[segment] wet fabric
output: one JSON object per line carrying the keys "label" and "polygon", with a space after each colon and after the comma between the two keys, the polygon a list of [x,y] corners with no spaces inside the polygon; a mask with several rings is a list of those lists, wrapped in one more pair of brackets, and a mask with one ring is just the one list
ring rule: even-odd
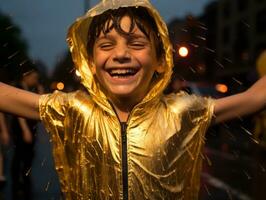
{"label": "wet fabric", "polygon": [[90,70],[93,64],[89,59],[86,48],[88,29],[93,17],[102,13],[107,10],[122,7],[145,7],[154,18],[158,27],[159,33],[164,45],[165,56],[164,61],[164,70],[151,85],[150,90],[143,100],[131,111],[127,124],[126,132],[127,136],[128,186],[128,199],[197,199],[199,187],[201,164],[203,158],[202,149],[204,142],[204,135],[212,117],[213,103],[211,99],[192,96],[182,92],[166,96],[162,94],[170,79],[172,71],[172,49],[169,40],[166,26],[157,12],[147,0],[125,0],[121,1],[113,0],[111,1],[103,1],[75,22],[70,28],[67,38],[75,65],[81,75],[81,82],[88,91],[78,91],[71,93],[54,92],[54,94],[42,95],[39,104],[40,116],[51,136],[53,143],[53,153],[57,171],[59,175],[62,190],[68,200],[81,199],[123,199],[122,166],[122,155],[121,126],[116,114]]}

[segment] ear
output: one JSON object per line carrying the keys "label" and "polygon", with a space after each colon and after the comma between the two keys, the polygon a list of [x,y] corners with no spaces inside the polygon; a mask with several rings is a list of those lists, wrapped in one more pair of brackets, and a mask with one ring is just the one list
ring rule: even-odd
{"label": "ear", "polygon": [[165,64],[164,59],[160,59],[158,62],[158,64],[155,68],[155,72],[156,71],[159,73],[163,73],[165,70],[165,66],[164,68]]}

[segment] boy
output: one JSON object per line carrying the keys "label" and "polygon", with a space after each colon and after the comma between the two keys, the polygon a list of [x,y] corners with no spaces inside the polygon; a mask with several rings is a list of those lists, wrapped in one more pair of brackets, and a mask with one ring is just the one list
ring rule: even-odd
{"label": "boy", "polygon": [[81,74],[81,82],[86,88],[88,92],[80,91],[68,94],[58,92],[41,96],[15,89],[1,83],[0,110],[35,119],[41,118],[51,135],[54,148],[53,152],[57,171],[59,175],[62,189],[67,199],[197,199],[199,187],[199,180],[202,157],[201,151],[204,143],[204,134],[211,121],[214,112],[215,116],[214,121],[218,122],[242,115],[257,111],[265,106],[266,98],[266,91],[262,92],[266,81],[266,77],[260,80],[246,92],[230,97],[218,100],[214,100],[192,96],[182,93],[163,96],[162,92],[170,79],[172,63],[172,51],[169,41],[166,26],[157,12],[147,0],[137,0],[117,1],[113,0],[102,2],[73,24],[69,31],[68,40],[73,59],[77,68]]}

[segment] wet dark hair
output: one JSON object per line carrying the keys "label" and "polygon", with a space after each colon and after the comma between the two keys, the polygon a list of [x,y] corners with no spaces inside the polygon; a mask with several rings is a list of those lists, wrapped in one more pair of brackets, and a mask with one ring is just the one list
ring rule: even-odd
{"label": "wet dark hair", "polygon": [[[124,7],[114,10],[108,10],[102,14],[94,17],[89,28],[88,33],[88,39],[87,48],[89,57],[93,57],[93,47],[96,40],[102,32],[106,35],[113,29],[123,36],[130,36],[133,32],[136,25],[149,40],[153,37],[156,53],[158,59],[162,58],[164,54],[163,44],[161,39],[158,33],[158,29],[155,21],[153,18],[144,7]],[[121,27],[121,21],[124,16],[129,16],[131,23],[130,30],[126,33]]]}

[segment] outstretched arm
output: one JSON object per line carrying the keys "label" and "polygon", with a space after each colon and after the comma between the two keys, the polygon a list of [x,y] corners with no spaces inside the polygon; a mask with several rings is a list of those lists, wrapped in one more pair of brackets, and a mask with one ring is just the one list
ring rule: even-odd
{"label": "outstretched arm", "polygon": [[266,76],[264,76],[264,77],[257,81],[254,85],[244,92],[238,94],[223,98],[215,100],[214,115],[215,115],[214,119],[214,123],[217,123],[232,119],[238,117],[250,114],[258,111],[266,107]]}
{"label": "outstretched arm", "polygon": [[39,115],[38,104],[40,95],[16,88],[5,84],[0,82],[0,111],[9,113],[24,117],[38,120],[39,119]]}

